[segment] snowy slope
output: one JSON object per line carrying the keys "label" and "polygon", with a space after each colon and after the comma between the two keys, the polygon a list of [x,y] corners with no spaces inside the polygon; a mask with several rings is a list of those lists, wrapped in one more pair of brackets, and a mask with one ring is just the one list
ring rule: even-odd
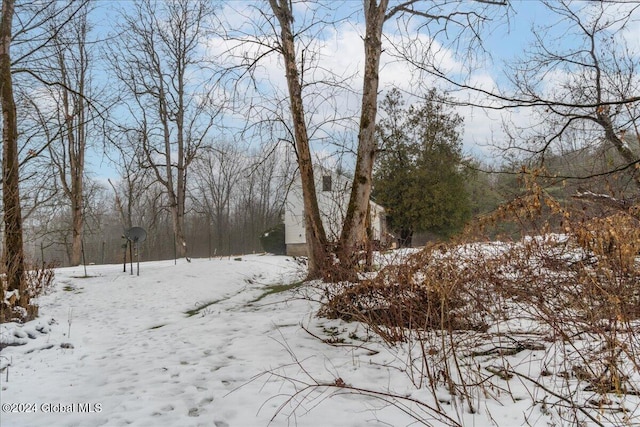
{"label": "snowy slope", "polygon": [[[140,277],[123,271],[121,265],[89,266],[87,279],[82,268],[57,269],[55,291],[40,298],[40,318],[25,325],[0,325],[1,342],[23,342],[27,344],[7,347],[0,352],[1,382],[1,426],[233,426],[408,426],[414,422],[415,414],[428,421],[431,416],[417,405],[405,400],[403,409],[389,404],[388,392],[431,404],[430,390],[416,388],[401,370],[410,354],[402,346],[390,348],[369,339],[361,326],[316,318],[317,304],[288,291],[264,295],[276,285],[297,283],[304,274],[302,267],[291,258],[255,255],[229,259],[157,262],[141,263]],[[517,401],[509,397],[485,400],[477,414],[472,414],[444,392],[441,397],[449,416],[460,425],[486,426],[493,425],[508,426],[525,425],[525,416],[531,425],[547,425],[549,420],[524,389],[519,391],[517,382],[509,384]],[[308,387],[317,384],[344,384],[379,391],[379,395],[364,395],[356,390],[337,387]],[[333,347],[311,335],[328,338],[337,331],[347,342]],[[432,425],[447,425],[438,419]],[[535,360],[535,354],[529,353],[525,357]]]}
{"label": "snowy slope", "polygon": [[[140,277],[124,273],[121,265],[89,267],[87,279],[82,268],[59,269],[56,274],[56,291],[40,300],[41,318],[23,327],[3,325],[3,341],[23,340],[27,345],[5,348],[1,353],[3,360],[11,360],[7,379],[2,375],[2,404],[28,404],[23,408],[36,413],[2,413],[2,426],[118,426],[122,425],[175,426],[266,426],[293,388],[285,381],[261,373],[293,362],[286,346],[312,367],[322,380],[333,381],[333,370],[354,369],[353,360],[366,351],[336,349],[320,342],[301,329],[300,322],[318,323],[313,316],[315,308],[307,301],[286,301],[291,295],[279,294],[250,303],[263,295],[268,285],[296,282],[303,273],[297,263],[287,257],[251,256],[240,259],[195,260],[191,263],[155,262],[142,264]],[[351,402],[339,398],[306,416],[304,407],[297,410],[298,425],[361,425],[374,417],[366,411],[354,417]],[[272,425],[287,425],[294,420],[287,417],[292,408],[285,408]],[[215,302],[191,316],[184,313],[211,302]],[[296,376],[300,369],[295,366],[287,369]]]}

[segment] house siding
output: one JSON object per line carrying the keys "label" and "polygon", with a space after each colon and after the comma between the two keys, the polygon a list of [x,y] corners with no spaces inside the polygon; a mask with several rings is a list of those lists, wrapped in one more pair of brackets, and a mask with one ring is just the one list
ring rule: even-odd
{"label": "house siding", "polygon": [[[315,174],[316,191],[321,218],[329,241],[333,242],[338,241],[346,211],[351,184],[350,179],[321,167],[316,167]],[[302,194],[302,187],[299,175],[289,190],[285,206],[285,240],[287,255],[294,256],[307,256],[305,228],[304,223],[304,208]],[[371,201],[371,222],[374,240],[382,240],[386,233],[384,208]],[[327,182],[331,182],[331,191],[327,191]]]}

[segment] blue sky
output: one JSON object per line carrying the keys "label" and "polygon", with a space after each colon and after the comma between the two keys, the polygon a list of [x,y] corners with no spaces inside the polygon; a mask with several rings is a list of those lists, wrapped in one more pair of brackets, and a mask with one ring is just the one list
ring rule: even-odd
{"label": "blue sky", "polygon": [[[492,90],[505,84],[504,66],[515,58],[523,55],[532,42],[531,27],[552,24],[548,12],[538,0],[511,1],[512,8],[507,18],[497,17],[487,25],[482,35],[484,44],[490,54],[478,63],[471,76],[470,81]],[[358,73],[361,68],[363,59],[361,38],[363,33],[359,1],[333,2],[341,9],[321,12],[331,16],[354,13],[348,22],[343,22],[322,32],[328,41],[318,46],[323,67],[344,75]],[[462,108],[458,112],[465,117],[465,150],[477,156],[491,157],[486,145],[493,138],[499,138],[502,113],[482,111],[478,109]],[[380,88],[383,92],[393,86],[399,86],[409,92],[417,90],[415,76],[411,77],[406,65],[383,57]],[[284,73],[280,59],[275,54],[261,64],[262,82],[268,82],[269,88],[264,87],[262,95],[286,93]],[[225,4],[219,3],[226,22],[230,25],[241,26],[247,22],[243,13],[253,14],[256,10],[247,11],[247,4],[260,6],[264,9],[268,9],[267,3],[233,1]],[[117,1],[101,0],[96,16],[101,16],[101,28],[112,28],[112,21],[116,16],[111,10],[131,4],[131,0]],[[443,45],[440,59],[445,66],[455,71],[466,65],[465,58],[450,51]],[[354,114],[359,107],[359,99],[356,93],[339,94],[338,101],[328,106],[338,108],[342,107]],[[99,157],[94,155],[92,160],[94,167],[94,176],[109,173],[109,167],[104,162],[101,167]],[[636,20],[626,38],[636,45],[640,38],[639,25]],[[223,49],[220,40],[211,40],[208,49],[212,56],[220,55]],[[295,22],[296,26],[311,14],[307,4],[297,5],[301,18]],[[361,81],[356,77],[349,81],[355,93],[360,89]],[[521,112],[511,116],[514,120],[522,122],[527,120],[526,113]],[[229,118],[230,122],[244,121],[248,115],[238,114]],[[394,37],[392,24],[387,22],[385,29],[391,41]],[[441,82],[422,79],[419,84],[440,86]],[[572,38],[568,37],[558,42],[572,44]],[[331,151],[331,146],[318,147],[319,151]],[[587,2],[577,2],[579,6],[587,5]],[[556,32],[561,33],[564,29],[557,27]]]}

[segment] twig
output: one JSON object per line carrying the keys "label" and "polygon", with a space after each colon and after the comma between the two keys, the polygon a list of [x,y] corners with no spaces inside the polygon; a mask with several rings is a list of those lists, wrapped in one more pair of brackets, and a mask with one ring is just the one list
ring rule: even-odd
{"label": "twig", "polygon": [[368,348],[363,344],[358,345],[346,343],[340,343],[325,339],[312,332],[300,323],[300,327],[307,333],[314,338],[315,338],[324,343],[333,347],[346,347],[350,348],[363,349],[369,352],[370,355],[374,355],[379,353],[379,351]]}
{"label": "twig", "polygon": [[579,406],[569,398],[558,393],[548,388],[535,379],[519,373],[513,370],[508,371],[508,372],[522,379],[524,379],[532,383],[546,392],[562,401],[567,402],[570,406],[572,408],[582,413],[597,425],[600,426],[604,426],[604,424],[591,414],[585,407]]}

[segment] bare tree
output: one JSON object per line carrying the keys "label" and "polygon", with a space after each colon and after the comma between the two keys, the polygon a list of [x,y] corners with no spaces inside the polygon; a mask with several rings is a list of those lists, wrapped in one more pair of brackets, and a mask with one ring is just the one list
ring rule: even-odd
{"label": "bare tree", "polygon": [[314,174],[302,96],[302,84],[296,57],[296,50],[292,28],[294,19],[289,0],[269,0],[272,10],[280,25],[280,53],[284,59],[291,112],[295,137],[294,139],[302,185],[306,241],[309,259],[308,272],[309,278],[316,278],[327,272],[329,260],[326,234],[321,218],[316,195]]}
{"label": "bare tree", "polygon": [[[15,5],[13,0],[3,0],[0,21],[0,92],[3,123],[3,164],[2,168],[4,223],[4,251],[3,255],[7,281],[7,290],[17,293],[17,305],[26,309],[29,304],[29,296],[26,290],[22,227],[22,219],[20,203],[17,115],[13,92],[10,49],[12,38],[12,25]],[[0,286],[0,302],[4,305],[5,298],[4,291],[4,286]],[[0,318],[10,317],[4,313]]]}
{"label": "bare tree", "polygon": [[[564,1],[543,2],[549,13],[551,24],[541,25],[534,29],[535,42],[524,59],[512,67],[511,79],[516,91],[510,102],[516,105],[532,107],[538,126],[532,129],[519,129],[516,133],[528,135],[526,141],[514,139],[513,146],[529,153],[540,155],[544,159],[545,154],[557,154],[564,150],[593,149],[603,143],[616,150],[622,161],[611,166],[609,172],[624,170],[629,172],[637,189],[640,189],[640,175],[634,166],[640,161],[640,81],[638,52],[633,52],[626,42],[623,33],[640,14],[640,6],[637,2],[623,4],[591,3],[587,4]],[[576,42],[569,44],[558,42],[569,36]]]}
{"label": "bare tree", "polygon": [[262,249],[259,240],[263,232],[281,222],[286,195],[286,191],[294,175],[291,170],[291,163],[285,150],[286,146],[275,147],[276,151],[270,151],[268,145],[263,145],[262,150],[254,150],[247,159],[248,166],[244,173],[244,178],[241,182],[239,195],[236,207],[238,213],[235,217],[240,220],[239,226],[242,240],[246,249],[253,251]]}
{"label": "bare tree", "polygon": [[246,163],[237,144],[225,142],[218,142],[202,153],[195,166],[194,171],[195,184],[193,191],[195,209],[205,215],[209,223],[213,227],[215,238],[215,253],[222,253],[227,249],[231,222],[231,211],[233,203],[233,198],[237,196],[237,188],[244,174]]}
{"label": "bare tree", "polygon": [[138,144],[141,138],[139,132],[133,131],[121,133],[114,129],[113,134],[119,136],[120,141],[111,141],[111,145],[116,149],[107,153],[120,178],[114,183],[110,178],[108,181],[113,190],[115,206],[120,218],[121,226],[125,229],[147,223],[146,219],[154,214],[144,204],[148,195],[153,194],[149,190],[154,181],[153,173],[147,168],[142,167],[145,160],[144,148]]}
{"label": "bare tree", "polygon": [[259,251],[261,247],[259,241],[264,231],[282,222],[282,212],[288,186],[294,171],[290,157],[284,145],[268,148],[267,144],[257,149],[252,149],[236,141],[221,140],[213,143],[207,150],[203,151],[194,164],[190,193],[193,210],[192,221],[201,224],[195,239],[202,242],[202,223],[208,230],[208,254],[242,253]]}
{"label": "bare tree", "polygon": [[186,256],[187,250],[184,228],[185,208],[188,172],[192,163],[203,146],[207,134],[213,125],[220,106],[213,102],[210,93],[211,89],[203,76],[205,60],[201,56],[201,43],[205,40],[207,20],[214,15],[208,2],[186,2],[174,0],[159,1],[145,0],[134,3],[133,12],[123,11],[123,23],[120,27],[121,34],[111,48],[112,66],[128,97],[125,110],[135,122],[122,124],[126,131],[135,130],[140,136],[139,143],[144,154],[144,166],[150,168],[165,190],[176,242],[176,249],[180,256]]}
{"label": "bare tree", "polygon": [[[21,127],[17,134],[16,151],[3,159],[16,162],[10,167],[12,176],[6,175],[9,180],[6,184],[10,188],[14,185],[11,181],[20,177],[20,186],[24,186],[26,197],[14,191],[5,191],[3,196],[14,197],[13,201],[23,205],[18,212],[12,208],[13,212],[4,218],[13,224],[6,228],[13,242],[4,246],[7,254],[15,250],[17,238],[14,233],[20,233],[19,241],[24,244],[24,219],[46,203],[51,202],[56,194],[55,180],[48,180],[45,168],[50,164],[43,155],[53,139],[47,139],[47,133],[35,119],[38,110],[34,106],[35,101],[42,93],[35,94],[43,87],[64,86],[63,82],[48,80],[40,65],[41,54],[55,44],[51,33],[46,30],[55,26],[54,34],[62,32],[69,19],[85,6],[86,1],[61,3],[52,0],[38,3],[24,2],[12,3],[13,22],[8,34],[11,41],[11,53],[12,95],[18,102],[14,102],[16,128]],[[11,150],[11,144],[4,144],[5,148]],[[24,249],[18,258],[24,259]],[[4,206],[5,210],[10,204]]]}
{"label": "bare tree", "polygon": [[[57,84],[43,88],[50,98],[44,100],[45,105],[40,108],[39,115],[42,128],[49,128],[48,135],[52,140],[47,143],[49,155],[57,173],[61,188],[70,205],[70,228],[71,234],[70,265],[77,265],[81,263],[81,254],[84,223],[85,160],[90,136],[90,128],[95,119],[92,115],[91,107],[92,88],[90,64],[94,61],[89,45],[89,34],[91,27],[88,17],[90,10],[86,6],[79,10],[72,10],[72,16],[66,16],[69,12],[57,14],[55,18],[47,22],[47,31],[52,41],[50,48],[41,50],[42,64],[47,64],[46,68],[41,68],[40,76]],[[61,22],[66,22],[63,28]]]}
{"label": "bare tree", "polygon": [[[544,1],[548,19],[532,28],[534,42],[529,46],[525,46],[518,60],[506,65],[505,75],[511,80],[511,87],[504,85],[494,90],[478,86],[447,72],[447,67],[437,63],[437,58],[415,55],[429,40],[416,39],[395,47],[393,53],[419,70],[421,79],[428,82],[434,77],[460,92],[464,91],[470,96],[465,99],[459,98],[458,103],[467,106],[524,113],[528,120],[517,123],[506,120],[507,142],[498,144],[507,156],[514,156],[521,163],[523,155],[546,164],[549,159],[568,154],[573,158],[582,150],[587,158],[598,150],[604,153],[615,149],[617,158],[604,169],[586,169],[595,163],[591,161],[580,171],[575,164],[570,164],[558,178],[582,181],[627,173],[635,187],[639,187],[639,176],[635,167],[640,159],[638,148],[639,135],[637,123],[640,100],[638,74],[638,54],[627,42],[640,10],[639,2],[596,2]],[[514,3],[510,6],[518,11],[518,4]]]}
{"label": "bare tree", "polygon": [[118,179],[109,179],[108,182],[112,189],[114,207],[117,214],[117,227],[113,230],[121,237],[125,231],[134,226],[144,227],[147,232],[147,239],[144,244],[147,259],[160,259],[174,256],[174,241],[175,237],[172,232],[167,233],[171,228],[171,223],[166,194],[166,189],[156,178],[152,168],[145,167],[146,157],[143,146],[139,144],[141,137],[140,132],[133,130],[123,133],[116,129],[108,134],[115,137],[110,144],[113,149],[108,151],[108,156],[118,174]]}

